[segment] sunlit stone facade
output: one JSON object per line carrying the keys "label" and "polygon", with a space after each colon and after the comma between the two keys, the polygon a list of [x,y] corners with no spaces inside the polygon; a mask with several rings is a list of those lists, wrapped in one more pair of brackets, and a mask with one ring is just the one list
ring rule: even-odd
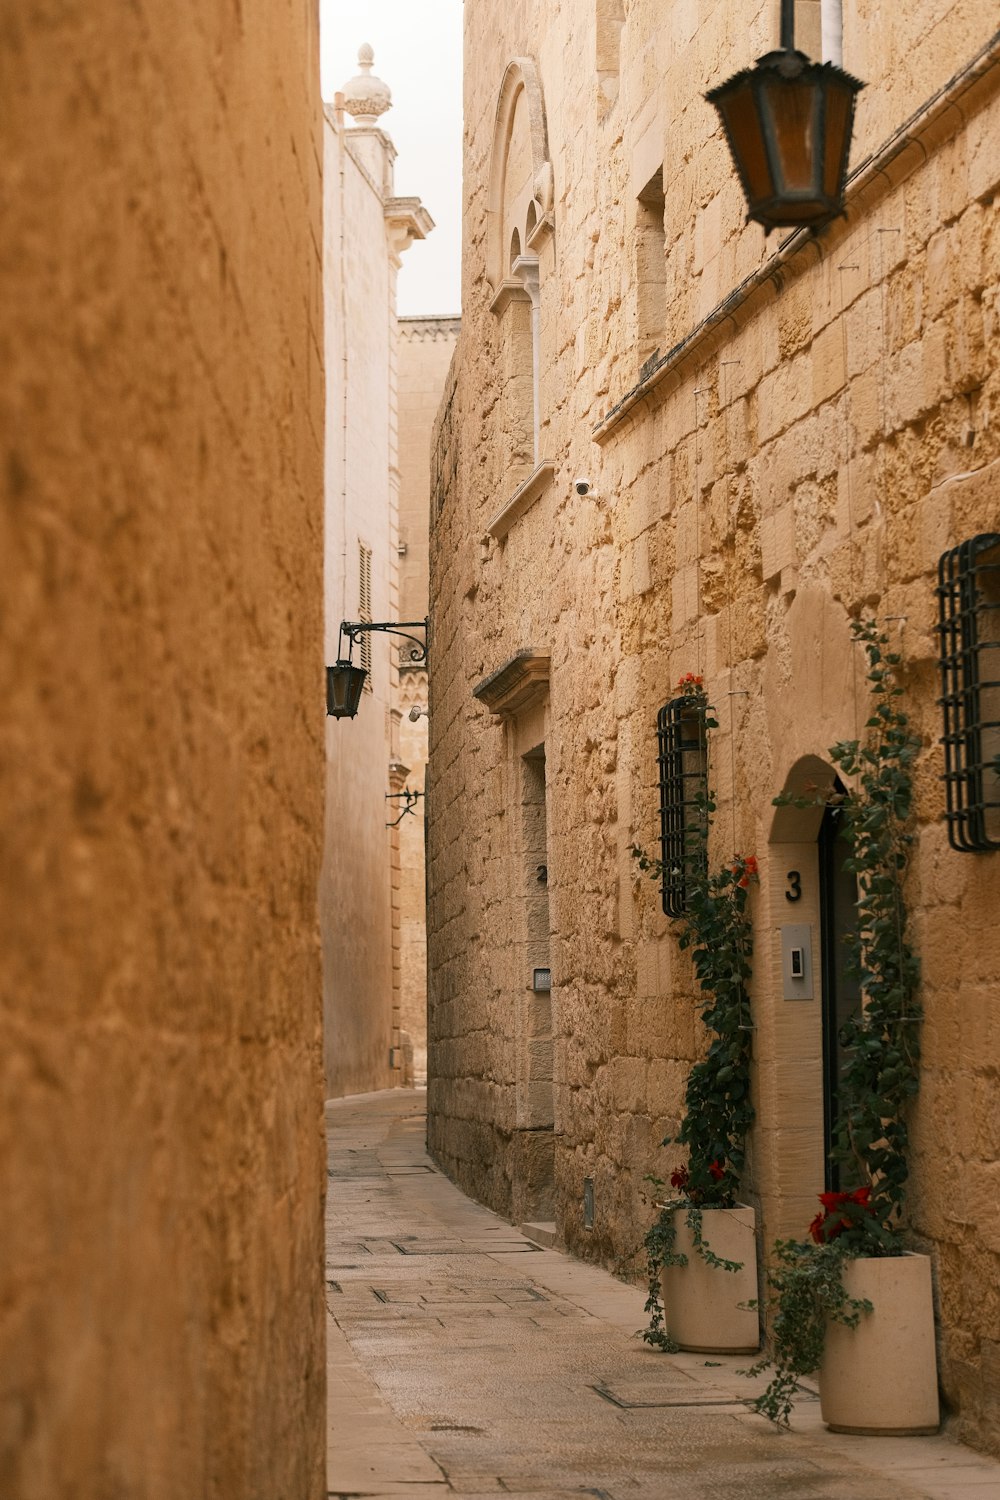
{"label": "sunlit stone facade", "polygon": [[[824,47],[867,85],[859,101],[846,215],[818,235],[767,239],[751,223],[706,91],[777,43],[778,5],[599,1],[560,8],[466,0],[464,324],[438,421],[432,479],[431,773],[429,783],[430,1145],[468,1191],[518,1220],[545,1219],[575,1253],[631,1269],[650,1213],[645,1174],[670,1168],[660,1140],[677,1127],[686,1074],[699,1046],[690,962],[629,850],[657,843],[656,715],[688,672],[702,677],[719,722],[710,739],[710,775],[719,800],[711,857],[755,853],[762,879],[754,894],[754,1125],[746,1184],[764,1243],[805,1231],[824,1181],[823,1030],[832,939],[820,909],[836,883],[813,817],[772,805],[796,780],[830,776],[829,747],[856,734],[868,714],[849,619],[874,612],[902,657],[903,702],[923,741],[916,771],[916,847],[907,886],[926,1014],[921,1092],[913,1111],[911,1211],[915,1242],[932,1254],[939,1306],[941,1384],[962,1437],[1000,1449],[1000,1135],[993,1100],[1000,1061],[1000,854],[950,848],[944,817],[936,589],[939,558],[960,543],[1000,531],[997,191],[1000,187],[1000,46],[984,8],[973,0],[889,8],[869,0],[799,7],[799,42],[815,55]],[[784,1000],[782,928],[805,928],[816,975],[811,999]],[[594,1227],[583,1221],[591,1184]]]}

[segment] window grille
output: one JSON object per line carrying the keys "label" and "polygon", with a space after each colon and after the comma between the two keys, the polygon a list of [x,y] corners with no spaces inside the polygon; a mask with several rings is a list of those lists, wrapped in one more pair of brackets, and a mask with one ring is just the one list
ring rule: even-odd
{"label": "window grille", "polygon": [[[372,619],[372,549],[359,541],[359,605],[358,618],[360,622],[370,623]],[[372,691],[372,654],[371,633],[365,632],[359,636],[360,665],[366,670],[366,676],[364,686],[366,691]]]}
{"label": "window grille", "polygon": [[973,537],[942,555],[938,570],[939,623],[945,770],[946,814],[950,846],[968,852],[1000,848],[1000,534],[990,533]]}
{"label": "window grille", "polygon": [[706,856],[707,741],[704,703],[689,696],[681,696],[670,701],[659,711],[657,722],[660,801],[660,839],[663,870],[661,888],[663,912],[670,917],[680,917],[685,912],[690,882],[704,867]]}

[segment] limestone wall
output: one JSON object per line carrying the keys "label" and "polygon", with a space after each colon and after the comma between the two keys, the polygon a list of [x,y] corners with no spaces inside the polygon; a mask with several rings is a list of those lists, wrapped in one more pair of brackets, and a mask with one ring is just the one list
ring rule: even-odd
{"label": "limestone wall", "polygon": [[0,1492],[12,1500],[320,1496],[323,1486],[322,1217],[324,1175],[316,893],[322,813],[322,409],[319,107],[316,22],[290,3],[243,9],[211,0],[125,6],[95,0],[86,6],[16,6],[3,14],[0,272],[0,613],[0,994],[0,1195]]}
{"label": "limestone wall", "polygon": [[[574,6],[545,21],[533,7],[466,4],[465,301],[455,380],[438,419],[431,563],[434,638],[429,801],[430,1133],[434,1152],[471,1192],[513,1216],[533,1211],[554,1188],[554,1217],[565,1242],[580,1255],[631,1266],[649,1214],[643,1174],[671,1166],[659,1141],[677,1125],[686,1074],[697,1047],[690,966],[627,851],[656,843],[655,715],[686,671],[703,675],[720,720],[710,753],[719,802],[714,855],[755,852],[763,874],[755,900],[756,1111],[747,1191],[759,1207],[763,1239],[804,1231],[823,1181],[820,1006],[784,1003],[776,957],[789,869],[799,868],[806,898],[796,917],[818,930],[816,834],[776,823],[772,800],[806,756],[826,766],[828,746],[855,733],[865,711],[847,620],[862,607],[882,618],[904,657],[905,702],[925,742],[917,776],[919,839],[909,887],[927,1014],[922,1092],[914,1113],[912,1223],[933,1256],[940,1304],[942,1386],[965,1438],[1000,1449],[996,1378],[999,1190],[987,1093],[999,1067],[996,855],[952,852],[944,830],[934,582],[943,550],[998,525],[997,323],[1000,64],[979,5],[844,6],[844,65],[868,81],[859,108],[849,215],[810,243],[767,241],[745,215],[724,143],[700,94],[775,42],[776,6],[635,4]],[[523,810],[526,761],[544,743],[554,1070],[551,1185],[539,1128],[521,1103],[545,1079],[524,940],[532,919]],[[514,158],[530,152],[537,209],[521,235],[538,259],[538,466],[526,476],[522,418],[510,382],[532,380],[530,323],[516,318],[521,292],[490,271],[491,226],[504,220],[504,129]],[[500,691],[484,680],[504,666],[517,679],[521,653],[548,659],[547,685]],[[594,1188],[594,1228],[582,1223],[586,1181]],[[659,212],[662,259],[650,253]]]}
{"label": "limestone wall", "polygon": [[[399,542],[400,608],[403,619],[423,619],[428,613],[428,556],[430,493],[431,432],[460,327],[458,318],[412,317],[399,319]],[[425,825],[423,800],[418,800],[399,824],[400,882],[400,1022],[406,1046],[413,1049],[413,1077],[418,1084],[426,1081],[426,934]],[[427,718],[428,688],[426,668],[402,664],[400,672],[400,741],[402,762],[408,767],[407,786],[414,791],[424,792],[427,755]],[[411,720],[411,710],[420,714]]]}
{"label": "limestone wall", "polygon": [[[356,130],[329,106],[324,116],[324,287],[329,376],[327,386],[325,574],[327,662],[337,660],[340,621],[397,619],[396,517],[390,506],[390,388],[395,282],[385,224],[385,180],[395,152],[381,129]],[[327,1097],[337,1097],[391,1086],[394,1080],[393,933],[391,845],[388,823],[389,764],[398,754],[398,717],[393,712],[396,677],[391,637],[377,633],[355,647],[354,658],[371,666],[356,719],[327,720],[326,825],[320,911],[324,953],[324,1051]],[[371,587],[362,616],[362,568],[366,568]]]}

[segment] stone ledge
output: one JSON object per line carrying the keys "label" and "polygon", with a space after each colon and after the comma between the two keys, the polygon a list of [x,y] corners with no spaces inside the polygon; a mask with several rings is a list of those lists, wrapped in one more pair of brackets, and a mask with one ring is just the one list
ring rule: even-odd
{"label": "stone ledge", "polygon": [[493,713],[502,716],[512,716],[544,700],[549,691],[550,655],[530,649],[521,652],[475,686],[472,694]]}
{"label": "stone ledge", "polygon": [[555,473],[555,463],[550,460],[543,460],[514,492],[512,496],[487,524],[486,533],[502,541],[516,521],[527,512],[547,488]]}

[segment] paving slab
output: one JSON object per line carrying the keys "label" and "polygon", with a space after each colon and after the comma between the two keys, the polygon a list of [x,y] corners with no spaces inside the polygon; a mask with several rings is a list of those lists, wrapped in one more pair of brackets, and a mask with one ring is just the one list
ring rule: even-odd
{"label": "paving slab", "polygon": [[1000,1465],[945,1437],[859,1439],[828,1433],[821,1420],[815,1390],[804,1389],[789,1432],[780,1432],[747,1405],[764,1383],[740,1376],[746,1357],[666,1355],[642,1343],[644,1292],[523,1233],[464,1196],[430,1161],[424,1149],[424,1090],[395,1090],[328,1103],[329,1173],[326,1235],[329,1398],[328,1496],[358,1500],[401,1495],[462,1500],[493,1494],[515,1500],[919,1500],[1000,1500]]}

